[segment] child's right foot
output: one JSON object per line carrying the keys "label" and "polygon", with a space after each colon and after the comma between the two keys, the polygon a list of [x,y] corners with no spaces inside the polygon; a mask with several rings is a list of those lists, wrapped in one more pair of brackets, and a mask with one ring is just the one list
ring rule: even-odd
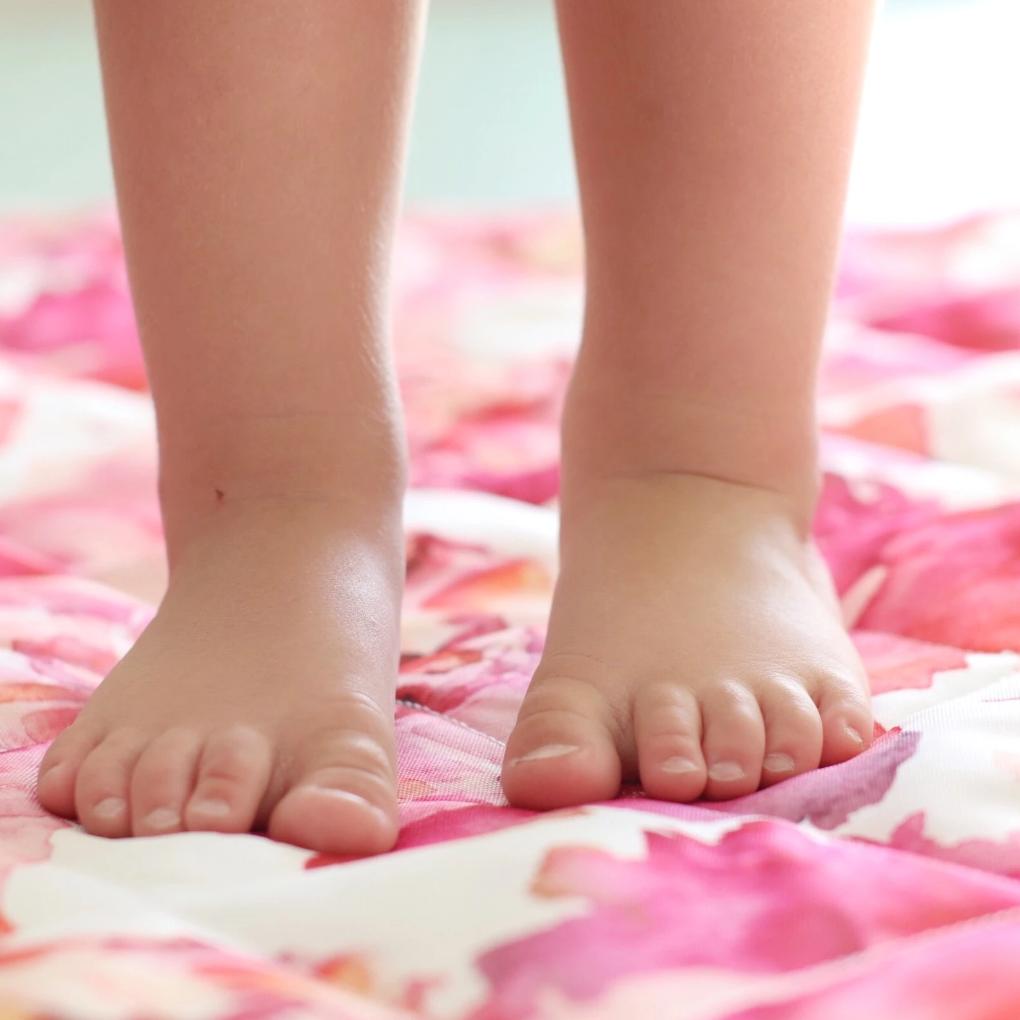
{"label": "child's right foot", "polygon": [[398,620],[403,561],[398,507],[385,508],[370,521],[350,519],[353,513],[329,502],[266,501],[239,505],[224,503],[178,564],[158,614],[131,651],[103,682],[73,725],[54,742],[41,765],[38,797],[47,810],[78,819],[89,832],[105,836],[152,835],[189,830],[242,832],[265,825],[272,837],[320,851],[365,854],[389,849],[397,835],[392,703],[398,658]]}

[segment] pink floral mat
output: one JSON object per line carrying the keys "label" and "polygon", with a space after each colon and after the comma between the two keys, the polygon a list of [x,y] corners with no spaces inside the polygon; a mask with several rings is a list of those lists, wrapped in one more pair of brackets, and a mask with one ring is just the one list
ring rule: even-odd
{"label": "pink floral mat", "polygon": [[404,829],[396,852],[371,860],[332,860],[255,836],[195,834],[114,842],[92,837],[40,810],[32,791],[40,754],[148,620],[162,583],[152,428],[115,225],[106,217],[0,225],[0,1014],[85,1018],[367,1018],[789,1020],[1007,1020],[1020,1016],[1020,624],[1020,215],[987,216],[922,234],[850,235],[832,316],[820,394],[826,486],[816,525],[870,672],[880,736],[864,756],[726,804],[667,805],[630,790],[617,802],[539,816],[506,807],[497,778],[502,747],[538,652],[555,563],[556,419],[578,327],[580,246],[573,218],[541,215],[506,218],[413,217],[405,223],[399,254],[398,351],[417,489],[408,500],[408,589],[397,713]]}

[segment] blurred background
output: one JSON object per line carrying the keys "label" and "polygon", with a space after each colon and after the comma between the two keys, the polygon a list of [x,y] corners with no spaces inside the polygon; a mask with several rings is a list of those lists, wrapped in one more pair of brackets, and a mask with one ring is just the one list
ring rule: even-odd
{"label": "blurred background", "polygon": [[[1015,0],[887,0],[881,12],[861,130],[848,216],[856,223],[914,223],[953,217],[974,207],[1014,205],[1020,192],[1020,145],[1014,128],[1020,85],[1020,4]],[[421,77],[407,184],[408,201],[416,205],[533,206],[569,203],[574,191],[565,103],[551,0],[433,0]],[[108,202],[113,194],[88,0],[0,0],[0,211]]]}

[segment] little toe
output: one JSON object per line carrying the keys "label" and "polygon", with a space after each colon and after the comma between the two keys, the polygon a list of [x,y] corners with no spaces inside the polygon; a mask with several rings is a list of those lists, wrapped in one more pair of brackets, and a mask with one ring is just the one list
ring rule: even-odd
{"label": "little toe", "polygon": [[837,764],[855,757],[869,746],[873,739],[873,718],[865,685],[852,680],[834,676],[824,678],[819,682],[815,698],[821,719],[823,732],[823,743],[821,761],[823,765]]}
{"label": "little toe", "polygon": [[635,699],[633,714],[640,776],[643,788],[649,796],[670,801],[691,801],[702,795],[706,782],[706,768],[701,748],[701,716],[699,703],[689,688],[681,684],[654,684],[640,689]]}
{"label": "little toe", "polygon": [[144,747],[144,735],[132,730],[122,729],[111,733],[88,754],[78,769],[75,787],[75,806],[77,817],[86,830],[95,835],[110,837],[122,837],[130,834],[130,779],[132,770]]}
{"label": "little toe", "polygon": [[705,796],[711,799],[728,799],[749,794],[757,789],[760,782],[765,743],[764,723],[757,699],[745,685],[735,682],[721,682],[704,693],[701,700],[703,725],[702,749],[707,769]]}
{"label": "little toe", "polygon": [[621,762],[613,732],[613,712],[601,691],[589,682],[562,675],[543,675],[538,672],[526,694],[505,752],[502,774],[503,787],[510,802],[519,807],[540,810],[559,808],[615,798],[619,792],[621,781]]}
{"label": "little toe", "polygon": [[817,768],[820,762],[822,746],[822,726],[817,707],[801,683],[791,679],[770,681],[759,692],[759,701],[765,725],[765,752],[762,765],[762,785],[767,786]]}
{"label": "little toe", "polygon": [[277,803],[269,818],[268,831],[270,837],[320,852],[359,856],[382,852],[393,846],[398,832],[394,770],[391,751],[380,741],[362,732],[340,730],[306,756],[298,779]]}
{"label": "little toe", "polygon": [[226,832],[246,832],[251,830],[270,777],[272,754],[268,740],[264,735],[248,727],[238,725],[212,734],[206,742],[199,760],[195,786],[183,812],[186,829]]}
{"label": "little toe", "polygon": [[131,804],[132,832],[137,836],[151,836],[182,831],[184,806],[192,790],[196,766],[202,740],[197,731],[185,728],[173,728],[159,735],[145,749],[136,763],[131,780]]}

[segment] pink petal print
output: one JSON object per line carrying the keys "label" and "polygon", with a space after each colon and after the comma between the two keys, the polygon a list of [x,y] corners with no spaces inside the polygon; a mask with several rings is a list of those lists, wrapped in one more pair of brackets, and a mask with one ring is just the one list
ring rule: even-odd
{"label": "pink petal print", "polygon": [[645,860],[620,859],[598,849],[566,846],[551,850],[533,884],[535,896],[583,898],[590,904],[587,914],[485,952],[475,963],[491,985],[489,1000],[472,1015],[472,1020],[521,1020],[540,1014],[539,1004],[551,993],[569,1000],[592,1001],[624,977],[683,967],[717,967],[768,973],[808,967],[914,934],[1020,905],[1020,889],[1007,880],[858,843],[819,843],[787,823],[750,822],[724,835],[718,844],[706,844],[683,835],[648,834]]}
{"label": "pink petal print", "polygon": [[[535,812],[503,806],[471,805],[464,807],[452,807],[402,825],[399,840],[393,850],[397,851],[492,833],[527,822],[536,816]],[[354,858],[323,854],[316,854],[306,862],[305,869],[311,869],[341,863]]]}
{"label": "pink petal print", "polygon": [[718,1015],[715,1020],[862,1020],[866,1018],[898,1018],[902,1020],[1017,1020],[1020,997],[1020,971],[1015,964],[1020,954],[1020,922],[1012,917],[945,930],[922,940],[909,940],[835,971],[823,988],[779,997],[767,1004]]}
{"label": "pink petal print", "polygon": [[26,737],[33,744],[49,743],[73,722],[79,713],[80,708],[66,706],[26,712],[22,720]]}
{"label": "pink petal print", "polygon": [[846,479],[827,472],[814,523],[814,535],[833,575],[838,591],[844,593],[871,567],[879,561],[885,544],[895,535],[930,521],[939,513],[938,504],[933,501],[917,502],[891,486],[876,482],[867,484],[867,497],[857,493]]}
{"label": "pink petal print", "polygon": [[0,578],[22,576],[39,576],[60,573],[66,565],[55,558],[28,547],[9,537],[0,535]]}
{"label": "pink petal print", "polygon": [[886,844],[894,848],[1010,877],[1016,879],[1020,878],[1020,821],[1016,831],[999,840],[973,838],[950,844],[942,843],[924,835],[925,814],[919,811],[906,818],[893,833]]}
{"label": "pink petal print", "polygon": [[930,688],[936,673],[965,668],[968,664],[966,654],[959,649],[948,646],[931,644],[886,633],[856,631],[851,635],[867,669],[872,695],[898,690]]}
{"label": "pink petal print", "polygon": [[[900,765],[916,752],[922,735],[894,728],[878,738],[868,750],[847,762],[811,771],[743,797],[718,802],[698,801],[697,807],[716,814],[734,815],[761,814],[794,822],[807,821],[819,829],[830,830],[844,824],[855,811],[881,801],[891,787]],[[608,802],[606,806],[635,807],[676,818],[688,818],[692,806],[643,798]]]}
{"label": "pink petal print", "polygon": [[928,454],[932,449],[926,409],[916,404],[901,403],[891,405],[865,413],[852,420],[837,426],[829,423],[826,427],[827,431],[855,437],[861,440],[878,443],[919,454]]}
{"label": "pink petal print", "polygon": [[102,676],[109,672],[116,664],[120,657],[119,651],[111,646],[100,647],[87,642],[74,635],[65,634],[52,637],[46,640],[14,640],[11,644],[12,649],[30,658],[52,658],[69,665],[76,666]]}
{"label": "pink petal print", "polygon": [[858,618],[857,625],[867,630],[888,631],[928,642],[982,651],[998,651],[1020,648],[1020,618],[1015,609],[1020,588],[1020,502],[990,508],[949,514],[903,531],[885,543],[878,561],[884,570],[882,582]]}
{"label": "pink petal print", "polygon": [[953,294],[905,309],[897,313],[873,318],[870,324],[877,328],[918,333],[962,347],[988,351],[1013,350],[1020,346],[1020,287],[1012,285],[993,291],[982,289],[973,293]]}

